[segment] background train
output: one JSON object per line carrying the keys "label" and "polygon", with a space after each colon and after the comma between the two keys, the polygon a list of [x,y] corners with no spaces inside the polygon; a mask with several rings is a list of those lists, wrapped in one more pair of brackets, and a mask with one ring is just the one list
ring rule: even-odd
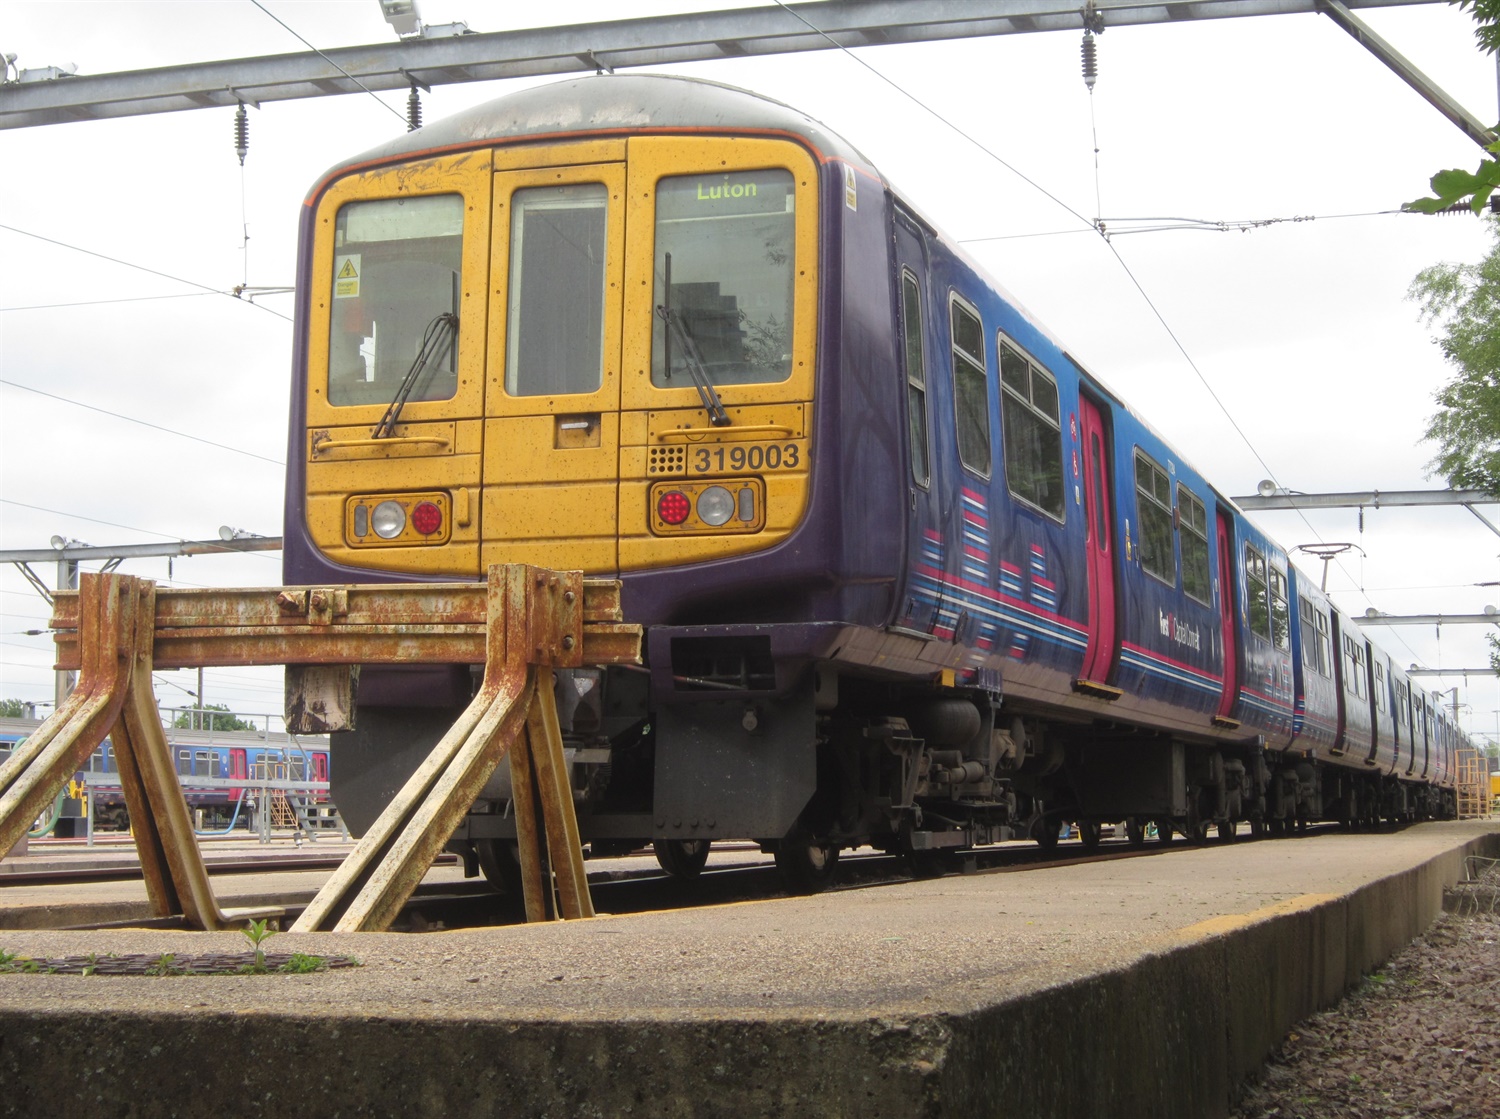
{"label": "background train", "polygon": [[[293,738],[281,733],[262,734],[243,731],[200,731],[169,727],[166,731],[187,805],[192,809],[202,809],[204,826],[220,826],[235,822],[250,826],[249,805],[265,782],[327,782],[329,778],[329,753],[326,740]],[[107,737],[71,781],[54,835],[84,834],[85,796],[91,801],[95,826],[123,830],[129,826],[128,812],[120,784],[112,744]],[[9,757],[14,747],[42,723],[35,719],[0,718],[0,763]],[[309,790],[298,794],[314,804],[327,804],[327,790]]]}
{"label": "background train", "polygon": [[[1067,821],[1091,843],[1107,821],[1203,839],[1332,819],[1357,824],[1451,814],[1458,727],[1287,556],[842,139],[794,109],[727,86],[679,78],[616,74],[525,90],[441,121],[332,168],[307,197],[301,228],[283,575],[290,584],[479,578],[490,563],[520,561],[621,578],[627,620],[646,625],[645,670],[564,671],[556,681],[582,829],[595,855],[653,842],[669,870],[692,874],[716,838],[759,840],[798,890],[825,883],[841,850],[865,844],[907,854],[919,871],[941,866],[940,854],[1027,833],[1048,844]],[[474,691],[472,669],[364,667],[354,728],[332,738],[334,798],[355,831],[367,826]],[[512,831],[504,766],[453,838],[493,875],[504,869]]]}

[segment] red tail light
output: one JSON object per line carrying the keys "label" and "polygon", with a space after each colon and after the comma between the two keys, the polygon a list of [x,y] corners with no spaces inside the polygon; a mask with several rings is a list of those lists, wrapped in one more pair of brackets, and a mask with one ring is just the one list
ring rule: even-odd
{"label": "red tail light", "polygon": [[411,522],[414,529],[419,533],[425,536],[433,535],[441,530],[443,521],[443,515],[441,509],[433,503],[425,501],[417,504],[412,511]]}
{"label": "red tail light", "polygon": [[661,521],[670,525],[679,525],[686,521],[691,511],[691,502],[685,494],[677,490],[671,490],[661,494],[658,499],[657,514]]}

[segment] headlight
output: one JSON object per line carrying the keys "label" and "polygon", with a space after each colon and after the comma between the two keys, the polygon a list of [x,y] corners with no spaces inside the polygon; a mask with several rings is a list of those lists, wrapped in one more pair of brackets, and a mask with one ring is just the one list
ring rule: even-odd
{"label": "headlight", "polygon": [[697,513],[699,518],[707,524],[715,527],[725,525],[734,514],[736,505],[735,499],[728,489],[716,485],[704,489],[697,499]]}
{"label": "headlight", "polygon": [[386,500],[375,506],[371,518],[371,526],[376,535],[384,539],[392,539],[400,535],[405,528],[406,516],[401,504],[392,500]]}

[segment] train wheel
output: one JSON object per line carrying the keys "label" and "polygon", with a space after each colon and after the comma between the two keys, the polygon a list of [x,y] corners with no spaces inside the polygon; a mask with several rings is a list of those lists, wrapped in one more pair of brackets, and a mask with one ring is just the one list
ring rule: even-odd
{"label": "train wheel", "polygon": [[1251,838],[1257,840],[1264,838],[1267,833],[1267,827],[1266,822],[1262,819],[1258,818],[1251,821]]}
{"label": "train wheel", "polygon": [[1059,842],[1060,832],[1059,825],[1055,822],[1043,818],[1038,820],[1032,825],[1030,834],[1031,838],[1035,840],[1042,851],[1049,854],[1055,850]]}
{"label": "train wheel", "polygon": [[1162,818],[1156,820],[1155,824],[1157,831],[1157,839],[1160,844],[1164,846],[1168,845],[1172,842],[1173,828],[1172,822],[1168,819]]}
{"label": "train wheel", "polygon": [[671,877],[690,880],[696,878],[704,868],[710,852],[711,841],[706,839],[690,840],[676,840],[665,839],[653,841],[653,848],[658,865]]}
{"label": "train wheel", "polygon": [[1146,832],[1145,825],[1139,817],[1128,817],[1125,822],[1125,831],[1129,846],[1138,848],[1144,846],[1146,839]]}
{"label": "train wheel", "polygon": [[1185,837],[1195,846],[1203,846],[1208,842],[1211,821],[1204,819],[1189,822],[1185,831]]}
{"label": "train wheel", "polygon": [[1237,837],[1237,824],[1231,820],[1218,823],[1217,828],[1218,839],[1223,843],[1230,843],[1235,841]]}
{"label": "train wheel", "polygon": [[518,898],[522,896],[522,882],[519,858],[515,842],[503,839],[475,839],[474,845],[478,863],[485,879],[499,892]]}
{"label": "train wheel", "polygon": [[839,847],[819,841],[801,825],[797,825],[779,842],[775,855],[775,861],[787,892],[796,895],[806,895],[820,892],[832,883],[839,855]]}
{"label": "train wheel", "polygon": [[942,850],[929,850],[907,851],[903,853],[903,860],[908,871],[914,879],[932,879],[944,876],[949,871],[949,861]]}
{"label": "train wheel", "polygon": [[1092,851],[1099,850],[1102,838],[1102,827],[1098,821],[1078,821],[1077,827],[1080,840],[1085,849]]}

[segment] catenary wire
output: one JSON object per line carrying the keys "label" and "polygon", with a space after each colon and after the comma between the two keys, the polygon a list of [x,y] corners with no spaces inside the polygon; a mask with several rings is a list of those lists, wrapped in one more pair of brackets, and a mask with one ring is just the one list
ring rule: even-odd
{"label": "catenary wire", "polygon": [[26,311],[94,306],[151,301],[197,298],[222,293],[218,292],[204,291],[160,295],[129,297],[73,302],[7,307],[0,307],[0,312]]}
{"label": "catenary wire", "polygon": [[217,448],[260,460],[279,467],[286,467],[283,461],[170,428],[52,393],[0,377],[0,383],[12,388],[30,392],[118,419],[123,420]]}
{"label": "catenary wire", "polygon": [[382,107],[400,120],[404,128],[407,123],[406,117],[379,98],[375,93],[345,70],[300,34],[266,8],[257,0],[252,0],[255,6],[272,19],[306,46],[317,54],[374,99]]}
{"label": "catenary wire", "polygon": [[0,223],[0,229],[28,237],[173,281],[198,288],[205,293],[217,294],[258,309],[290,322],[293,317],[249,300],[241,299],[233,293],[155,269],[101,253],[16,227]]}

